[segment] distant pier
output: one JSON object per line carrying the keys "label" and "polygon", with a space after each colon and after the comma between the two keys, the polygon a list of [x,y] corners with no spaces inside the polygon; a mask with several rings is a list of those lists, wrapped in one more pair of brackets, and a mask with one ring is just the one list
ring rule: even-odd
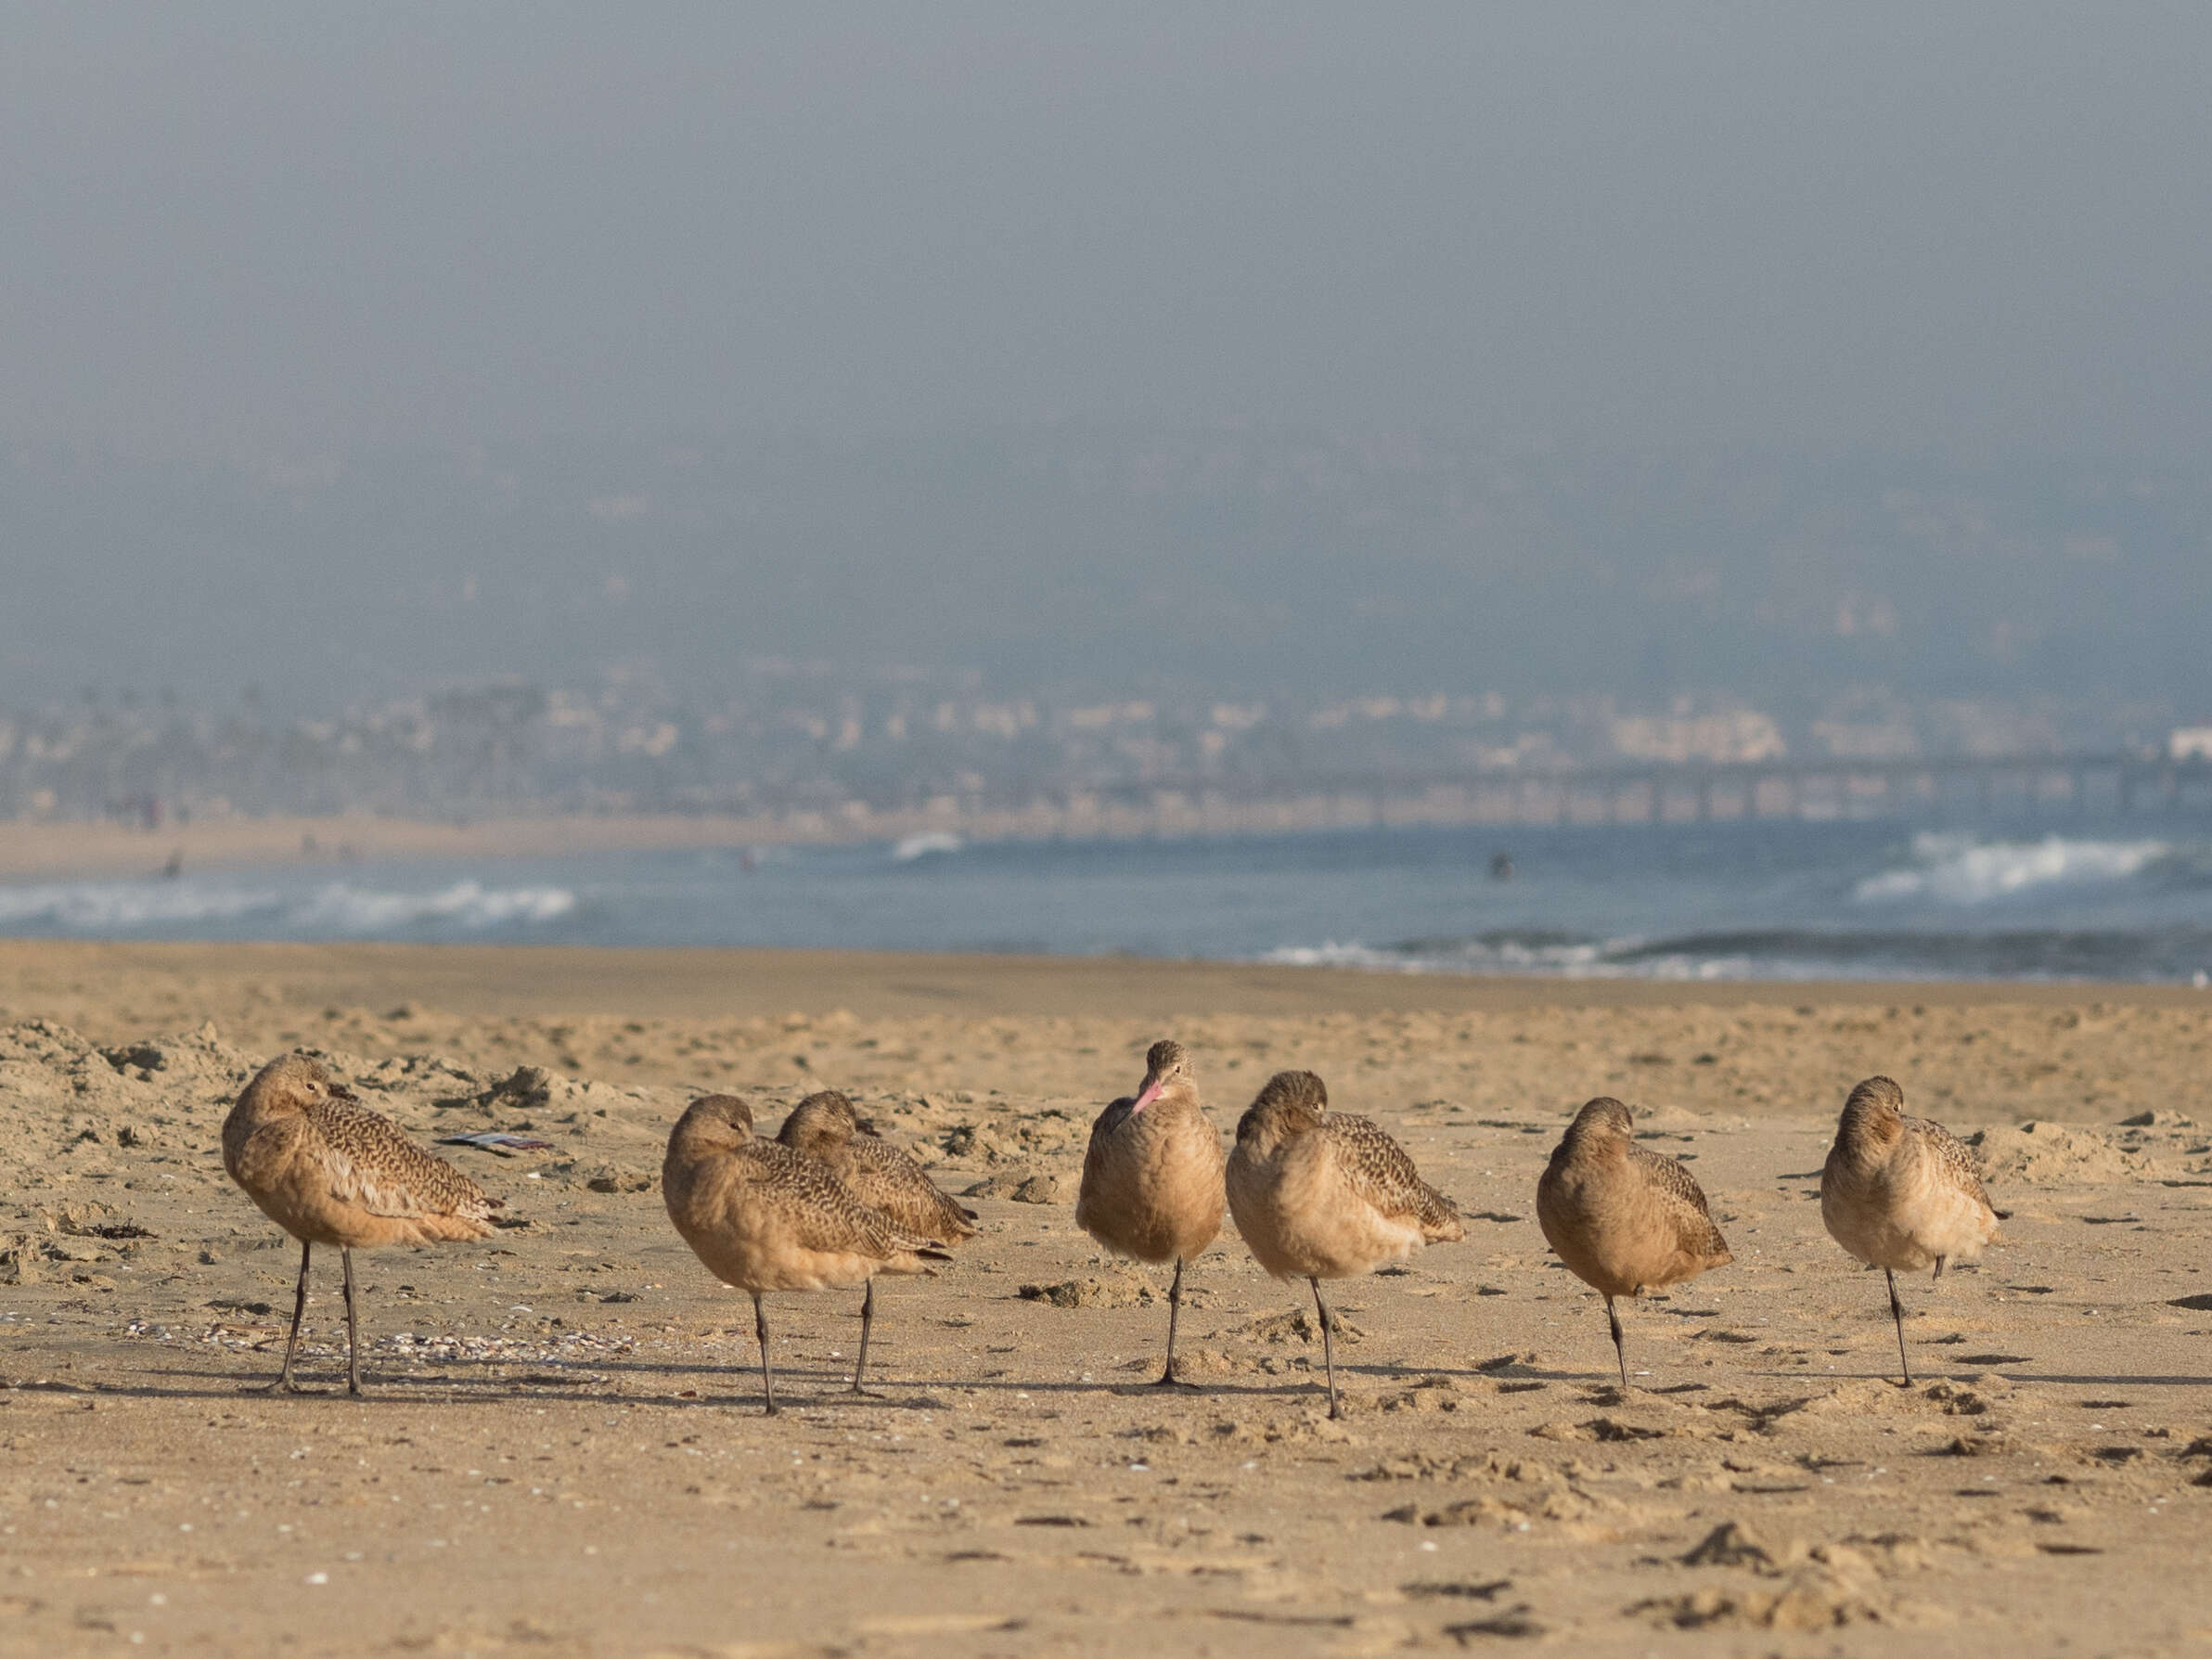
{"label": "distant pier", "polygon": [[1849,821],[1888,818],[2104,817],[2212,810],[2212,757],[2093,752],[2046,756],[1649,764],[1549,772],[1475,772],[1452,775],[1341,775],[1304,782],[1292,796],[1211,780],[1129,787],[1070,803],[1053,816],[1096,818],[1126,830],[1142,818],[1154,832],[1429,824],[1513,825],[1697,824],[1754,820]]}

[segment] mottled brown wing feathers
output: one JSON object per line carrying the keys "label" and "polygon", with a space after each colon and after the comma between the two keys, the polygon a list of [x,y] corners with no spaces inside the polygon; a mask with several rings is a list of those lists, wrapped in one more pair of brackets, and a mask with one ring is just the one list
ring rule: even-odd
{"label": "mottled brown wing feathers", "polygon": [[1445,1226],[1459,1220],[1457,1209],[1451,1201],[1421,1179],[1410,1156],[1384,1130],[1364,1116],[1331,1112],[1322,1118],[1319,1130],[1334,1142],[1338,1164],[1350,1187],[1385,1216],[1412,1218],[1426,1229]]}
{"label": "mottled brown wing feathers", "polygon": [[1930,1120],[1909,1116],[1902,1119],[1907,1132],[1921,1137],[1958,1187],[1986,1206],[1990,1204],[1974,1153],[1965,1144],[1942,1125]]}
{"label": "mottled brown wing feathers", "polygon": [[745,1143],[736,1153],[745,1180],[755,1189],[751,1200],[774,1206],[789,1228],[791,1241],[804,1250],[855,1254],[884,1261],[907,1252],[944,1260],[933,1241],[907,1232],[881,1213],[868,1207],[819,1160],[794,1152],[773,1140]]}
{"label": "mottled brown wing feathers", "polygon": [[1632,1167],[1641,1174],[1674,1211],[1678,1233],[1685,1247],[1709,1254],[1728,1249],[1717,1224],[1712,1220],[1706,1198],[1691,1173],[1678,1160],[1630,1142],[1628,1152]]}
{"label": "mottled brown wing feathers", "polygon": [[320,1162],[337,1199],[385,1216],[460,1215],[481,1218],[504,1203],[487,1195],[472,1179],[452,1164],[427,1152],[381,1114],[349,1100],[328,1099],[308,1105],[303,1115],[320,1141]]}
{"label": "mottled brown wing feathers", "polygon": [[848,1143],[854,1165],[851,1182],[857,1198],[907,1232],[945,1244],[956,1243],[974,1234],[969,1213],[935,1186],[918,1161],[902,1149],[873,1136],[856,1136]]}
{"label": "mottled brown wing feathers", "polygon": [[1677,1159],[1632,1143],[1629,1148],[1630,1160],[1653,1184],[1670,1197],[1690,1206],[1700,1215],[1709,1215],[1709,1205],[1702,1189],[1685,1166]]}

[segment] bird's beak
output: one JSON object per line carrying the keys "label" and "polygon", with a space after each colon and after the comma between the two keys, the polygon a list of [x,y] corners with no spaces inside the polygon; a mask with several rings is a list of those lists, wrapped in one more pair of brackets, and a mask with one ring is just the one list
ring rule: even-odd
{"label": "bird's beak", "polygon": [[1133,1114],[1143,1110],[1163,1093],[1164,1084],[1155,1076],[1148,1076],[1138,1095],[1132,1104],[1131,1111]]}

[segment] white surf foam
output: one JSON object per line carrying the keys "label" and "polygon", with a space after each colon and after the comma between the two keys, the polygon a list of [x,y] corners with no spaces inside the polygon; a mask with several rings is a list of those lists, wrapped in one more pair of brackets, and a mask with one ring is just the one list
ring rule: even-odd
{"label": "white surf foam", "polygon": [[231,920],[260,911],[274,911],[281,907],[282,897],[274,892],[231,887],[212,887],[149,881],[81,881],[0,885],[0,925],[41,925],[84,932],[124,932]]}
{"label": "white surf foam", "polygon": [[948,832],[933,831],[910,835],[898,841],[892,849],[892,856],[895,861],[907,862],[926,856],[957,854],[964,849],[965,842],[959,836]]}
{"label": "white surf foam", "polygon": [[0,928],[34,928],[93,935],[124,935],[222,928],[251,920],[255,931],[278,938],[388,933],[430,924],[469,931],[547,922],[568,914],[577,905],[574,894],[560,887],[488,888],[472,879],[430,893],[408,893],[332,883],[304,894],[219,881],[80,881],[0,885]]}
{"label": "white surf foam", "polygon": [[474,931],[501,925],[541,923],[556,920],[574,909],[576,899],[571,891],[558,887],[489,889],[474,880],[464,880],[436,893],[404,893],[358,888],[343,882],[325,886],[291,910],[289,920],[303,930],[372,933],[412,928],[427,923],[444,923]]}
{"label": "white surf foam", "polygon": [[1978,905],[2040,888],[2125,881],[2134,878],[2170,851],[2167,843],[2155,841],[2122,842],[2069,839],[2052,835],[2033,842],[1982,842],[1964,836],[1925,833],[1913,838],[1914,868],[1888,871],[1859,881],[1853,895],[1863,903],[1894,903],[1926,900],[1953,905]]}
{"label": "white surf foam", "polygon": [[1634,948],[1639,941],[1626,938],[1602,942],[1580,942],[1537,945],[1511,940],[1473,941],[1442,948],[1376,948],[1355,943],[1328,942],[1316,946],[1283,946],[1265,953],[1260,959],[1268,963],[1292,966],[1341,967],[1410,973],[1537,973],[1595,977],[1607,977],[1664,971],[1648,964],[1629,969],[1608,959],[1616,953]]}

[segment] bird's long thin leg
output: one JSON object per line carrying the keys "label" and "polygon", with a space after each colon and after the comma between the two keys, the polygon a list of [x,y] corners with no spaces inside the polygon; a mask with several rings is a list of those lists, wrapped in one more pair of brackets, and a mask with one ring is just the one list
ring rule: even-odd
{"label": "bird's long thin leg", "polygon": [[292,1379],[293,1361],[307,1298],[312,1244],[302,1241],[302,1253],[289,1340],[279,1378],[264,1387],[264,1391],[302,1392]]}
{"label": "bird's long thin leg", "polygon": [[772,1416],[779,1413],[774,1395],[772,1372],[769,1355],[769,1331],[761,1293],[755,1292],[753,1296],[756,1317],[756,1335],[760,1349],[765,1407],[765,1414]]}
{"label": "bird's long thin leg", "polygon": [[868,1281],[861,1316],[861,1333],[858,1357],[854,1379],[850,1388],[851,1394],[866,1395],[869,1393],[862,1385],[871,1332],[873,1309],[873,1278]]}
{"label": "bird's long thin leg", "polygon": [[350,1248],[341,1245],[341,1249],[349,1348],[349,1370],[348,1394],[356,1396],[362,1395],[360,1374],[360,1354],[357,1326],[355,1287]]}
{"label": "bird's long thin leg", "polygon": [[1947,1263],[1947,1258],[1939,1255],[1935,1260],[1933,1277],[1938,1280],[1943,1277]]}
{"label": "bird's long thin leg", "polygon": [[1625,1350],[1622,1325],[1613,1298],[1607,1295],[1605,1303],[1612,1338],[1616,1349],[1622,1392],[1625,1396],[1628,1391],[1629,1385],[1625,1358]]}
{"label": "bird's long thin leg", "polygon": [[1311,1277],[1310,1280],[1321,1323],[1324,1341],[1325,1368],[1330,1406],[1329,1416],[1332,1421],[1342,1417],[1333,1372],[1332,1336],[1332,1321],[1321,1295],[1318,1277]]}
{"label": "bird's long thin leg", "polygon": [[1175,1350],[1184,1266],[1184,1259],[1178,1254],[1169,1294],[1170,1313],[1167,1339],[1165,1366],[1162,1376],[1156,1380],[1155,1386],[1168,1387],[1176,1384],[1177,1381],[1175,1370]]}
{"label": "bird's long thin leg", "polygon": [[1901,1367],[1906,1385],[1910,1386],[1912,1382],[1902,1327],[1902,1310],[1892,1270],[1885,1268],[1885,1277],[1888,1282],[1889,1301],[1897,1335]]}

